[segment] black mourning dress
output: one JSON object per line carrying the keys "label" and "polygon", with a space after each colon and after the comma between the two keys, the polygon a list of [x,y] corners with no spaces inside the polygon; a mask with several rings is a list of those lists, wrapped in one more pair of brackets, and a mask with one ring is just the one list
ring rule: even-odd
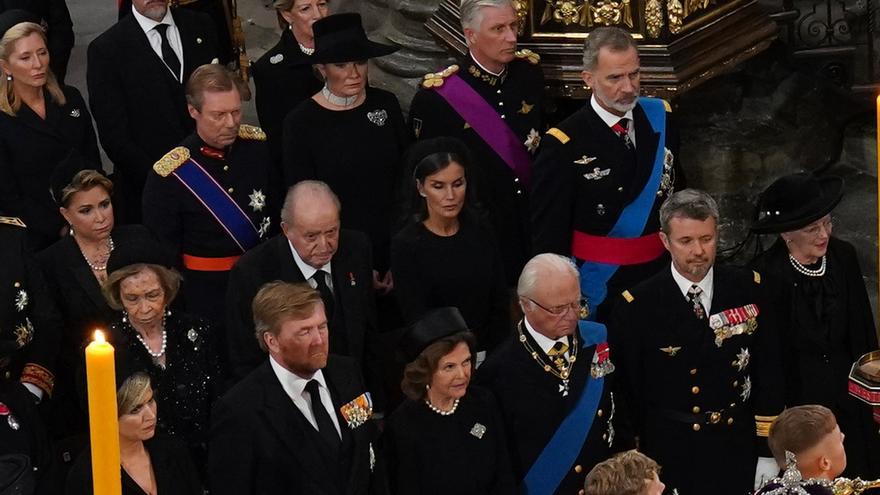
{"label": "black mourning dress", "polygon": [[450,306],[458,308],[472,332],[476,335],[478,350],[491,350],[510,332],[508,294],[500,255],[490,228],[482,224],[466,212],[460,216],[460,228],[456,234],[446,237],[434,234],[420,222],[410,224],[395,236],[392,242],[391,266],[395,282],[395,294],[407,323],[414,323],[427,311],[434,308]]}
{"label": "black mourning dress", "polygon": [[120,345],[124,346],[126,358],[132,360],[132,369],[145,369],[149,373],[158,410],[157,432],[180,439],[188,446],[197,466],[202,467],[206,461],[206,449],[209,427],[209,413],[213,400],[219,396],[219,387],[222,382],[216,349],[211,339],[212,333],[207,321],[173,310],[165,319],[165,327],[167,336],[166,365],[164,369],[154,363],[146,348],[137,338],[136,330],[126,321],[118,321],[111,326],[111,333]]}
{"label": "black mourning dress", "polygon": [[399,104],[393,93],[367,86],[365,102],[349,110],[336,111],[323,108],[310,97],[288,114],[284,121],[283,166],[285,185],[289,186],[306,179],[320,180],[327,183],[340,199],[342,206],[342,224],[345,228],[362,231],[368,235],[373,246],[373,267],[383,273],[387,268],[395,188],[399,179],[401,154],[407,145],[407,133]]}
{"label": "black mourning dress", "polygon": [[406,400],[389,418],[385,431],[385,446],[388,452],[388,475],[392,494],[447,495],[512,495],[516,492],[501,420],[491,394],[483,389],[471,386],[452,415],[443,416],[429,409],[425,403]]}
{"label": "black mourning dress", "polygon": [[[828,247],[826,273],[820,277],[807,276],[798,272],[789,261],[787,248],[781,239],[755,261],[755,268],[774,287],[772,308],[779,311],[782,357],[786,372],[786,405],[821,404],[833,411],[844,434],[848,463],[844,476],[876,479],[880,474],[880,437],[877,424],[873,423],[870,406],[848,395],[847,379],[852,365],[862,354],[878,349],[873,317],[855,251],[850,243],[831,237]],[[821,261],[807,268],[818,269]]]}

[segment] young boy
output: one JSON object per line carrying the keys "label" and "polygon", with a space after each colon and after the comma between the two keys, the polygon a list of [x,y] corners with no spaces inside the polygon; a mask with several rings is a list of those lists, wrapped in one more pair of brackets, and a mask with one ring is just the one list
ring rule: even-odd
{"label": "young boy", "polygon": [[661,495],[666,487],[659,479],[660,467],[654,460],[635,450],[630,450],[621,453],[596,465],[588,474],[585,480],[583,495]]}

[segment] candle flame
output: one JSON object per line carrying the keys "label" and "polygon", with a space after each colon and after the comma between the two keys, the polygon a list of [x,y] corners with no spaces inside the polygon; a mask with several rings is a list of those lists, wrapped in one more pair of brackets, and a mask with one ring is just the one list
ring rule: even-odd
{"label": "candle flame", "polygon": [[104,343],[106,342],[105,337],[103,332],[99,330],[95,330],[94,333],[94,341],[98,343]]}

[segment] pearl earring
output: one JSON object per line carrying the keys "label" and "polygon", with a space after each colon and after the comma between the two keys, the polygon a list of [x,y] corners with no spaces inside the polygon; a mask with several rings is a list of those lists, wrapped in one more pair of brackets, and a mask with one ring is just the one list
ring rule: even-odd
{"label": "pearl earring", "polygon": [[7,74],[7,78],[6,76],[7,81],[12,81],[12,79],[13,79],[11,74]]}

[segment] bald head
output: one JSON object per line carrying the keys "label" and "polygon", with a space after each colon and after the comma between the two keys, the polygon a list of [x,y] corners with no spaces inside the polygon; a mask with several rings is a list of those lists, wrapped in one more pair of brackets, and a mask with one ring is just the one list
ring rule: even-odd
{"label": "bald head", "polygon": [[318,181],[302,181],[289,188],[281,213],[282,230],[302,260],[309,265],[319,269],[330,262],[338,246],[340,226],[340,212],[341,208],[338,198],[325,183]]}
{"label": "bald head", "polygon": [[573,333],[578,321],[581,298],[578,271],[574,264],[567,258],[551,253],[544,253],[534,257],[525,265],[518,281],[517,291],[520,305],[526,319],[534,330],[554,340]]}

